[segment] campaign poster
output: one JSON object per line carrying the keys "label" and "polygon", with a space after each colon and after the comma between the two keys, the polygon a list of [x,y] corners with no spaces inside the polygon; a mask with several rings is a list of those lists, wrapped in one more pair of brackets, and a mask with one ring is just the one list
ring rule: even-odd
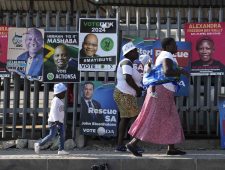
{"label": "campaign poster", "polygon": [[81,129],[80,127],[81,134],[92,136],[98,136],[113,137],[117,136],[118,114],[118,109],[116,104],[113,98],[113,94],[115,86],[114,84],[104,84],[98,81],[90,82],[86,81],[81,83],[81,100],[80,123]]}
{"label": "campaign poster", "polygon": [[44,41],[45,45],[44,58],[44,68],[43,81],[46,82],[50,83],[63,82],[80,82],[80,71],[78,71],[78,60],[79,40],[78,33],[76,32],[45,32],[45,36]]}
{"label": "campaign poster", "polygon": [[8,30],[8,41],[7,62],[7,70],[11,72],[15,72],[19,74],[22,78],[26,78],[32,81],[33,80],[37,80],[41,81],[42,79],[43,57],[44,33],[44,29],[30,28],[21,28],[9,27]]}
{"label": "campaign poster", "polygon": [[[153,52],[152,47],[153,43],[154,45],[155,39],[149,38],[143,38],[135,36],[129,35],[125,35],[124,37],[123,35],[122,42],[120,57],[120,61],[121,60],[125,57],[122,54],[122,46],[127,43],[131,41],[133,42],[133,43],[137,48],[139,55],[149,55],[152,59]],[[135,60],[133,64],[134,68],[136,68],[141,75],[143,76],[144,67],[141,62],[137,59],[138,60]]]}
{"label": "campaign poster", "polygon": [[117,20],[108,18],[106,19],[99,18],[97,19],[86,18],[82,18],[80,19],[79,28],[79,70],[84,71],[114,71],[116,70],[117,62],[117,53],[118,31]]}
{"label": "campaign poster", "polygon": [[221,96],[223,95],[219,96],[219,107],[220,123],[220,137],[221,139],[220,138],[221,144],[221,148],[223,148],[224,150],[225,146],[225,96]]}
{"label": "campaign poster", "polygon": [[225,53],[225,50],[223,42],[225,38],[225,22],[219,22],[213,23],[189,23],[185,24],[185,41],[191,42],[192,44],[192,50],[191,71],[191,75],[195,76],[216,75],[224,75],[225,63],[225,58],[223,54]]}
{"label": "campaign poster", "polygon": [[6,26],[0,26],[0,77],[10,77],[10,73],[7,71],[6,70],[7,54],[8,38],[8,27]]}
{"label": "campaign poster", "polygon": [[[191,49],[191,43],[187,42],[176,42],[177,48],[177,52],[178,53],[174,54],[174,58],[177,60],[178,66],[183,67],[186,71],[190,72],[190,67]],[[176,92],[175,96],[188,96],[189,94],[189,78],[183,75],[182,74],[179,83],[178,81],[179,86],[179,90]],[[162,50],[161,43],[158,39],[153,45],[153,61],[155,61],[157,57],[158,57]]]}

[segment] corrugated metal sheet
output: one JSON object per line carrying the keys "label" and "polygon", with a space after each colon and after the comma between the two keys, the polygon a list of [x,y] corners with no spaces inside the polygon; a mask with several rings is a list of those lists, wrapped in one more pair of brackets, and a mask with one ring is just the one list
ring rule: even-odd
{"label": "corrugated metal sheet", "polygon": [[77,11],[77,10],[85,12],[88,11],[95,11],[98,6],[100,6],[100,10],[105,11],[107,5],[108,6],[125,6],[144,7],[148,7],[152,8],[157,7],[164,7],[171,8],[176,7],[183,8],[192,7],[196,8],[200,7],[205,8],[216,8],[225,7],[225,0],[1,0],[0,3],[0,9],[4,11],[14,10],[21,10],[26,11],[28,10],[45,11],[49,10],[54,11],[66,11],[70,10]]}
{"label": "corrugated metal sheet", "polygon": [[88,0],[96,4],[102,5],[106,4],[112,6],[110,5],[125,6],[134,6],[139,7],[143,6],[156,7],[185,7],[183,8],[190,7],[200,7],[200,6],[204,8],[207,7],[216,7],[214,8],[224,7],[225,3],[225,1],[223,0],[122,0],[124,1],[118,0]]}

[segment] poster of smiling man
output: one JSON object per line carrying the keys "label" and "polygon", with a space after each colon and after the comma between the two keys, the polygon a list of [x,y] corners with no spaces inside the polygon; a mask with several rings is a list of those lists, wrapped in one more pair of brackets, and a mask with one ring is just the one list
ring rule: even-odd
{"label": "poster of smiling man", "polygon": [[78,42],[79,44],[78,37],[78,33],[76,32],[45,32],[45,39],[44,68],[43,81],[46,82],[80,82],[80,71],[78,71]]}
{"label": "poster of smiling man", "polygon": [[93,81],[86,81],[82,83],[81,90],[82,88],[81,95],[81,109],[80,113],[81,125],[80,131],[81,129],[81,134],[95,136],[116,136],[117,134],[118,115],[118,111],[117,106],[113,98],[113,94],[115,86],[114,84],[102,84],[101,82],[97,81],[91,82]]}
{"label": "poster of smiling man", "polygon": [[117,62],[117,43],[118,39],[117,32],[118,28],[117,27],[117,20],[113,19],[99,19],[81,18],[80,21],[80,26],[79,31],[80,29],[79,38],[79,70],[84,71],[115,71]]}
{"label": "poster of smiling man", "polygon": [[7,65],[7,69],[14,72],[18,73],[21,77],[25,77],[29,79],[30,80],[41,80],[42,78],[43,55],[43,40],[44,31],[43,29],[31,28],[16,28],[10,27],[8,30],[8,44]]}

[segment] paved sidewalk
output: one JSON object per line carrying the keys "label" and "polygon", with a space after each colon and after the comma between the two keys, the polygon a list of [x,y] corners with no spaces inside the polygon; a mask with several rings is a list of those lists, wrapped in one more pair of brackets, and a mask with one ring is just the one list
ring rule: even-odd
{"label": "paved sidewalk", "polygon": [[6,150],[0,150],[0,170],[4,169],[7,170],[27,170],[25,169],[34,170],[65,170],[90,170],[92,165],[96,164],[100,164],[107,163],[109,166],[109,170],[174,170],[225,170],[225,150],[186,150],[188,154],[181,156],[166,156],[166,149],[158,150],[149,150],[145,153],[143,153],[143,157],[134,157],[131,153],[127,152],[124,153],[116,152],[112,149],[107,151],[89,150],[75,149],[70,152],[70,155],[61,156],[57,155],[57,151],[51,151],[49,150],[41,151],[39,155],[35,154],[33,150],[23,149],[10,149]]}

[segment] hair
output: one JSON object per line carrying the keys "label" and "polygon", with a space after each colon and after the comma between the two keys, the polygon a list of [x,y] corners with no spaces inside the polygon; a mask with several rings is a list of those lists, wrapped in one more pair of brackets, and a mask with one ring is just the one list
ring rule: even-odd
{"label": "hair", "polygon": [[84,42],[85,42],[90,35],[91,35],[95,36],[97,40],[98,40],[97,36],[95,34],[91,33],[90,33],[88,34],[84,37],[83,43]]}
{"label": "hair", "polygon": [[161,45],[164,50],[167,48],[165,47],[169,45],[173,42],[175,42],[174,38],[168,37],[169,38],[165,38],[161,41]]}
{"label": "hair", "polygon": [[65,50],[66,54],[68,55],[68,49],[66,45],[64,44],[60,44],[56,46],[55,49],[60,48],[66,49]]}
{"label": "hair", "polygon": [[209,41],[211,44],[213,49],[214,47],[214,41],[210,38],[212,37],[206,36],[202,36],[204,37],[200,37],[197,41],[196,46],[196,50],[198,51],[200,44],[204,41]]}
{"label": "hair", "polygon": [[91,84],[93,86],[93,90],[95,88],[94,83],[90,81],[86,81],[83,85],[83,89],[84,91],[84,87],[88,84]]}
{"label": "hair", "polygon": [[28,30],[26,34],[27,35],[31,34],[32,33],[38,34],[36,35],[40,37],[43,39],[43,36],[41,32],[41,31],[36,28],[32,28],[28,29]]}

